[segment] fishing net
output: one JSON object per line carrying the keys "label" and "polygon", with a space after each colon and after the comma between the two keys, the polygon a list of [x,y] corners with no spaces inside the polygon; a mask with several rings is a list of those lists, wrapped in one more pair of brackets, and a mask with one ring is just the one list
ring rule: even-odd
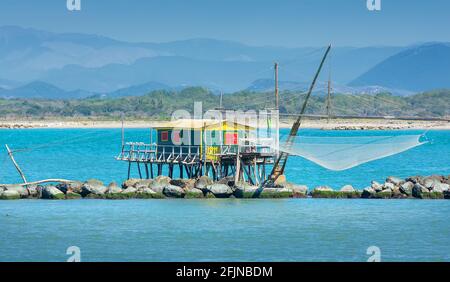
{"label": "fishing net", "polygon": [[289,154],[302,157],[330,170],[339,171],[349,169],[368,162],[397,154],[426,143],[428,142],[420,140],[423,135],[399,135],[397,136],[362,136],[340,137],[323,137],[297,136],[291,146],[281,143],[280,150]]}

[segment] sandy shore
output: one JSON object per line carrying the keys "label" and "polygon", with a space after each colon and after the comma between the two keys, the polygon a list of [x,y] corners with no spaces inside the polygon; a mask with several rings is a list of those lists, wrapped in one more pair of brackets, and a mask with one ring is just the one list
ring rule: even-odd
{"label": "sandy shore", "polygon": [[[450,130],[450,122],[444,121],[431,121],[391,120],[379,119],[381,120],[371,119],[339,119],[328,122],[325,120],[305,120],[302,124],[302,128],[314,128],[332,130],[399,130],[403,129],[446,130]],[[67,121],[47,120],[38,120],[32,121],[26,120],[18,121],[0,121],[0,129],[5,128],[12,129],[35,128],[116,128],[121,128],[121,121],[109,121],[99,120],[95,121],[89,120]],[[149,128],[158,124],[159,121],[132,120],[134,121],[125,121],[125,128]],[[285,121],[281,123],[281,128],[290,128],[293,123]]]}

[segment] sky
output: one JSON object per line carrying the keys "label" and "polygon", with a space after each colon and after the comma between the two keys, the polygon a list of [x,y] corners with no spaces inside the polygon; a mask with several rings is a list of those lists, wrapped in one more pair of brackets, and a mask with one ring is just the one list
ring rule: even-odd
{"label": "sky", "polygon": [[257,46],[267,45],[291,47],[322,46],[332,42],[336,46],[378,46],[382,45],[401,46],[429,41],[450,41],[450,33],[448,29],[450,25],[450,0],[381,0],[381,11],[369,11],[365,0],[133,0],[81,0],[81,11],[69,11],[66,6],[68,0],[0,0],[0,25],[14,25],[39,29],[55,32],[76,32],[102,35],[125,41],[140,42],[162,42],[198,38],[211,38],[236,41]]}

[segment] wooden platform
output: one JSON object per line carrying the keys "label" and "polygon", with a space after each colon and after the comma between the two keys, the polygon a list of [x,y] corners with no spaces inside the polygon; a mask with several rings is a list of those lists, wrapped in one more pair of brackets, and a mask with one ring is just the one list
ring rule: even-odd
{"label": "wooden platform", "polygon": [[[209,176],[215,180],[232,176],[239,180],[247,181],[252,184],[258,184],[266,177],[266,166],[273,164],[276,154],[274,150],[268,146],[242,145],[222,145],[200,146],[163,146],[155,144],[147,144],[135,142],[129,142],[124,145],[116,160],[128,162],[128,178],[130,178],[132,162],[136,164],[140,178],[144,178],[141,166],[144,166],[145,172],[145,178],[153,178],[156,176],[163,175],[164,167],[166,167],[168,176],[172,178],[177,176],[180,178],[196,178],[203,175]],[[179,167],[178,176],[175,172],[175,167]],[[236,178],[236,171],[240,172]]]}

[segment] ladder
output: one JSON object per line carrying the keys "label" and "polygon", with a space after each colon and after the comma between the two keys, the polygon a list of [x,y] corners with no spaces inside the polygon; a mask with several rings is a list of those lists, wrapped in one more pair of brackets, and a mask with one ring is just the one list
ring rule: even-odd
{"label": "ladder", "polygon": [[273,169],[268,177],[261,185],[262,188],[267,187],[274,186],[276,181],[284,172],[285,168],[289,155],[288,151],[291,149],[301,125],[302,118],[306,110],[307,104],[310,97],[315,86],[318,77],[325,61],[331,48],[331,45],[328,46],[314,77],[306,96],[299,115],[298,116],[290,131],[289,135],[285,143],[285,150],[281,151],[278,157],[274,163]]}

